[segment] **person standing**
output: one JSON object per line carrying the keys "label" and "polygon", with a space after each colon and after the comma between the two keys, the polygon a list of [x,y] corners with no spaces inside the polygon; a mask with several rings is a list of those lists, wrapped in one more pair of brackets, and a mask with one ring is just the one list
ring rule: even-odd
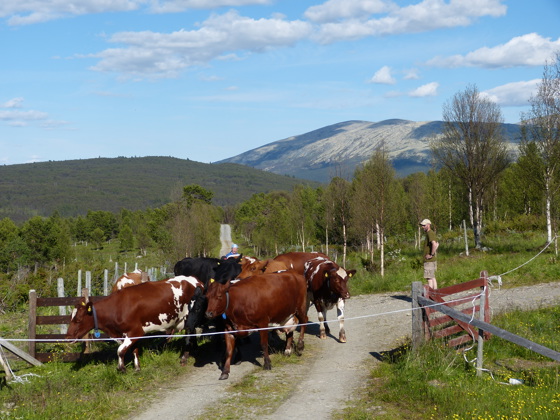
{"label": "person standing", "polygon": [[437,289],[436,271],[437,269],[437,255],[436,253],[439,246],[435,232],[432,228],[432,224],[429,219],[425,219],[420,222],[420,224],[426,235],[426,241],[423,249],[424,271],[424,277],[427,281],[430,288]]}

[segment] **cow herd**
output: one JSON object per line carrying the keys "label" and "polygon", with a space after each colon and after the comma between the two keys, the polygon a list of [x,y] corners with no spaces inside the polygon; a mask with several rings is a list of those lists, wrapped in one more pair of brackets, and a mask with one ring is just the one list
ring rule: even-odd
{"label": "cow herd", "polygon": [[[286,334],[285,355],[291,354],[293,347],[298,355],[303,351],[309,308],[314,305],[318,314],[321,338],[326,338],[330,331],[326,319],[326,311],[336,306],[339,325],[339,342],[346,342],[344,323],[344,301],[350,297],[346,283],[356,270],[346,270],[321,253],[290,252],[265,261],[241,256],[227,259],[207,258],[186,258],[177,262],[174,267],[175,277],[159,281],[150,281],[144,272],[127,273],[116,281],[111,294],[93,303],[84,297],[75,307],[67,334],[68,339],[79,340],[92,330],[101,330],[120,343],[117,351],[119,371],[125,372],[124,355],[132,349],[135,369],[140,370],[138,355],[138,341],[147,334],[160,333],[171,334],[185,329],[186,337],[180,361],[183,366],[196,344],[195,330],[210,324],[225,337],[225,355],[220,362],[222,379],[228,379],[237,339],[258,331],[264,360],[264,369],[272,369],[269,354],[269,334],[273,329]],[[294,345],[294,331],[299,327],[298,343]]]}

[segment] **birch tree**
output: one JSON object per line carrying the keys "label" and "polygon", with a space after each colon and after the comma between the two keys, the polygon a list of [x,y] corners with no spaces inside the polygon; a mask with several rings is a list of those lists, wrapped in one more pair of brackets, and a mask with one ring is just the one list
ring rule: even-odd
{"label": "birch tree", "polygon": [[469,213],[473,230],[476,248],[481,248],[481,227],[482,215],[485,193],[502,171],[508,166],[509,156],[505,139],[502,130],[503,117],[499,105],[480,94],[476,86],[470,85],[462,92],[455,94],[453,98],[444,104],[443,111],[444,126],[442,136],[431,142],[431,149],[436,160],[440,165],[449,169],[466,187]]}
{"label": "birch tree", "polygon": [[555,62],[545,64],[543,76],[536,93],[530,100],[531,109],[526,113],[522,114],[522,140],[520,144],[520,156],[531,156],[536,152],[538,163],[528,175],[544,190],[547,237],[547,241],[552,242],[553,220],[553,211],[552,204],[558,191],[558,183],[560,164],[560,52],[557,52]]}

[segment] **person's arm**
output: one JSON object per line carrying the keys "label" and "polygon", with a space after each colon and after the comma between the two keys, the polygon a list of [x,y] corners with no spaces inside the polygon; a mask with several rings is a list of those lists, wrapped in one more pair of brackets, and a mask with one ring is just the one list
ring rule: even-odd
{"label": "person's arm", "polygon": [[435,255],[437,250],[439,246],[439,243],[436,241],[432,241],[430,244],[431,252],[431,254],[429,254],[430,259],[431,258]]}

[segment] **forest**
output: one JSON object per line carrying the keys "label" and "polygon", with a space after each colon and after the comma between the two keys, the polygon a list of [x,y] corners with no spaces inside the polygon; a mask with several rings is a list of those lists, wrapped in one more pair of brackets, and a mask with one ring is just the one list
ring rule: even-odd
{"label": "forest", "polygon": [[361,269],[383,275],[385,268],[404,246],[418,246],[422,238],[417,222],[430,217],[440,237],[455,237],[462,226],[468,227],[471,246],[482,250],[485,236],[495,232],[543,231],[548,243],[555,240],[558,229],[560,144],[560,55],[545,67],[538,92],[531,100],[530,111],[522,116],[522,138],[518,150],[510,151],[499,128],[502,121],[500,106],[478,92],[476,85],[471,85],[448,100],[443,107],[444,132],[431,145],[434,161],[433,170],[398,178],[382,146],[366,162],[360,166],[349,180],[335,177],[325,186],[296,185],[290,190],[257,193],[241,203],[232,205],[213,204],[214,191],[196,184],[185,185],[176,199],[166,204],[144,210],[90,210],[84,215],[65,217],[56,212],[47,217],[35,215],[19,225],[7,217],[0,220],[0,312],[16,308],[26,301],[28,291],[31,287],[46,296],[54,295],[54,279],[76,272],[83,264],[100,265],[98,255],[109,244],[117,249],[114,256],[116,262],[125,255],[137,257],[151,256],[158,264],[170,266],[185,256],[219,256],[219,225],[226,222],[232,226],[234,238],[244,254],[262,258],[293,250],[313,250],[326,252],[344,265],[349,258],[359,262]]}

